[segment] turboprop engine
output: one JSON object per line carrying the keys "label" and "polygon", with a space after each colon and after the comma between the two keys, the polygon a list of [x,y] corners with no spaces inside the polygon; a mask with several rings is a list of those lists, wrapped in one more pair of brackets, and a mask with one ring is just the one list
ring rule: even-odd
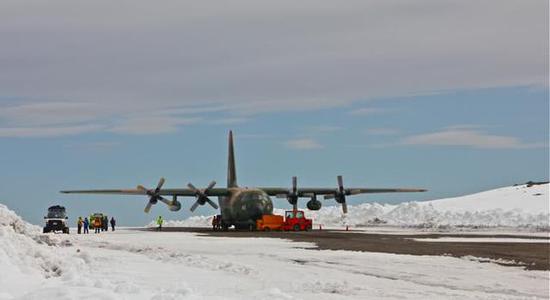
{"label": "turboprop engine", "polygon": [[311,196],[311,200],[307,202],[307,204],[306,205],[309,210],[315,210],[313,211],[320,210],[322,206],[322,204],[318,199],[317,201],[316,195],[312,195],[314,196]]}
{"label": "turboprop engine", "polygon": [[178,197],[174,196],[172,201],[168,207],[170,211],[179,211],[181,208],[181,204],[176,198]]}

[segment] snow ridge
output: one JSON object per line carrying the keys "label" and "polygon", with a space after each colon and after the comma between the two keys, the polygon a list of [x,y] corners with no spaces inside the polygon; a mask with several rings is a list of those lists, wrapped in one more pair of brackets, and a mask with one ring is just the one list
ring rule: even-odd
{"label": "snow ridge", "polygon": [[[76,269],[85,263],[81,260],[65,259],[56,252],[58,246],[64,246],[68,245],[67,241],[58,238],[51,235],[42,235],[40,227],[28,223],[23,220],[14,212],[10,210],[4,205],[0,204],[0,268],[4,275],[0,275],[0,286],[13,289],[13,290],[24,289],[26,284],[33,282],[41,281],[47,278],[59,278],[63,280],[70,280],[78,276]],[[0,298],[2,298],[2,292],[0,292]]]}
{"label": "snow ridge", "polygon": [[[439,228],[450,227],[525,227],[548,231],[550,227],[550,218],[548,194],[549,184],[529,186],[525,185],[508,187],[460,197],[420,202],[408,202],[395,205],[374,203],[365,203],[357,205],[349,205],[349,213],[345,216],[341,213],[341,206],[326,206],[318,211],[308,211],[307,216],[313,219],[315,224],[327,226],[343,226],[348,225],[358,227],[382,224],[405,227]],[[194,216],[181,221],[168,220],[164,226],[191,227],[206,227],[211,226],[211,216]],[[275,214],[283,215],[286,209],[274,209]],[[152,222],[148,226],[155,227],[156,223]]]}

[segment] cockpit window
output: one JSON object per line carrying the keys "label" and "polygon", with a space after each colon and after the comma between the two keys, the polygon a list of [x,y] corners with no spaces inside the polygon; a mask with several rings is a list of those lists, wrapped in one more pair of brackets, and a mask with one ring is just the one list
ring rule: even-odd
{"label": "cockpit window", "polygon": [[246,201],[256,201],[260,200],[262,201],[266,200],[269,201],[268,195],[260,192],[249,192],[245,194],[244,193],[243,200]]}
{"label": "cockpit window", "polygon": [[294,218],[294,213],[291,211],[287,211],[286,214],[286,216],[284,217],[289,218]]}
{"label": "cockpit window", "polygon": [[303,218],[303,212],[299,211],[296,213],[296,218]]}

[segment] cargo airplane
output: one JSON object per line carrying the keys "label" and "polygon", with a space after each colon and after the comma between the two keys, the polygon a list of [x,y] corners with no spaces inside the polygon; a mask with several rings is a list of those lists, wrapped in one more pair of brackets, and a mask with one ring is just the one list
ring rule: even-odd
{"label": "cargo airplane", "polygon": [[[140,185],[133,189],[74,190],[62,191],[60,193],[75,194],[106,194],[129,195],[143,195],[149,198],[144,210],[145,214],[149,212],[152,206],[159,201],[165,203],[171,211],[179,211],[182,207],[177,197],[194,197],[196,202],[189,208],[192,212],[199,206],[207,203],[215,209],[220,208],[222,228],[226,229],[232,226],[239,229],[255,228],[255,223],[263,214],[273,214],[273,203],[270,197],[285,198],[296,210],[299,198],[310,198],[306,205],[309,210],[319,210],[323,204],[316,198],[321,195],[325,199],[333,199],[342,206],[343,213],[347,213],[346,197],[359,194],[405,192],[424,192],[426,189],[396,188],[344,188],[342,176],[337,176],[337,188],[321,188],[297,187],[297,177],[292,177],[292,184],[291,188],[279,187],[261,187],[251,188],[238,186],[236,172],[233,139],[233,133],[229,131],[228,153],[227,187],[215,188],[216,181],[212,181],[206,188],[200,189],[189,183],[186,188],[162,188],[166,179],[161,178],[155,189],[148,189]],[[218,205],[213,201],[208,197],[218,197]],[[170,201],[162,196],[172,196]]]}

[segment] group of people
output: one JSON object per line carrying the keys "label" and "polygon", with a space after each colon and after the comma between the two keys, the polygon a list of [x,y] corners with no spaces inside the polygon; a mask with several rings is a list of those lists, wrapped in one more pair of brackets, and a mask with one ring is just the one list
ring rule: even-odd
{"label": "group of people", "polygon": [[212,227],[214,231],[220,230],[222,226],[222,220],[221,215],[214,215],[212,219]]}
{"label": "group of people", "polygon": [[83,220],[80,216],[77,221],[77,233],[80,234],[82,233],[82,229],[84,234],[89,234],[89,228],[92,227],[95,229],[96,234],[102,231],[108,231],[109,222],[113,231],[115,231],[116,221],[114,217],[111,218],[110,223],[107,216],[103,216],[103,218],[90,216],[90,220],[86,216]]}

